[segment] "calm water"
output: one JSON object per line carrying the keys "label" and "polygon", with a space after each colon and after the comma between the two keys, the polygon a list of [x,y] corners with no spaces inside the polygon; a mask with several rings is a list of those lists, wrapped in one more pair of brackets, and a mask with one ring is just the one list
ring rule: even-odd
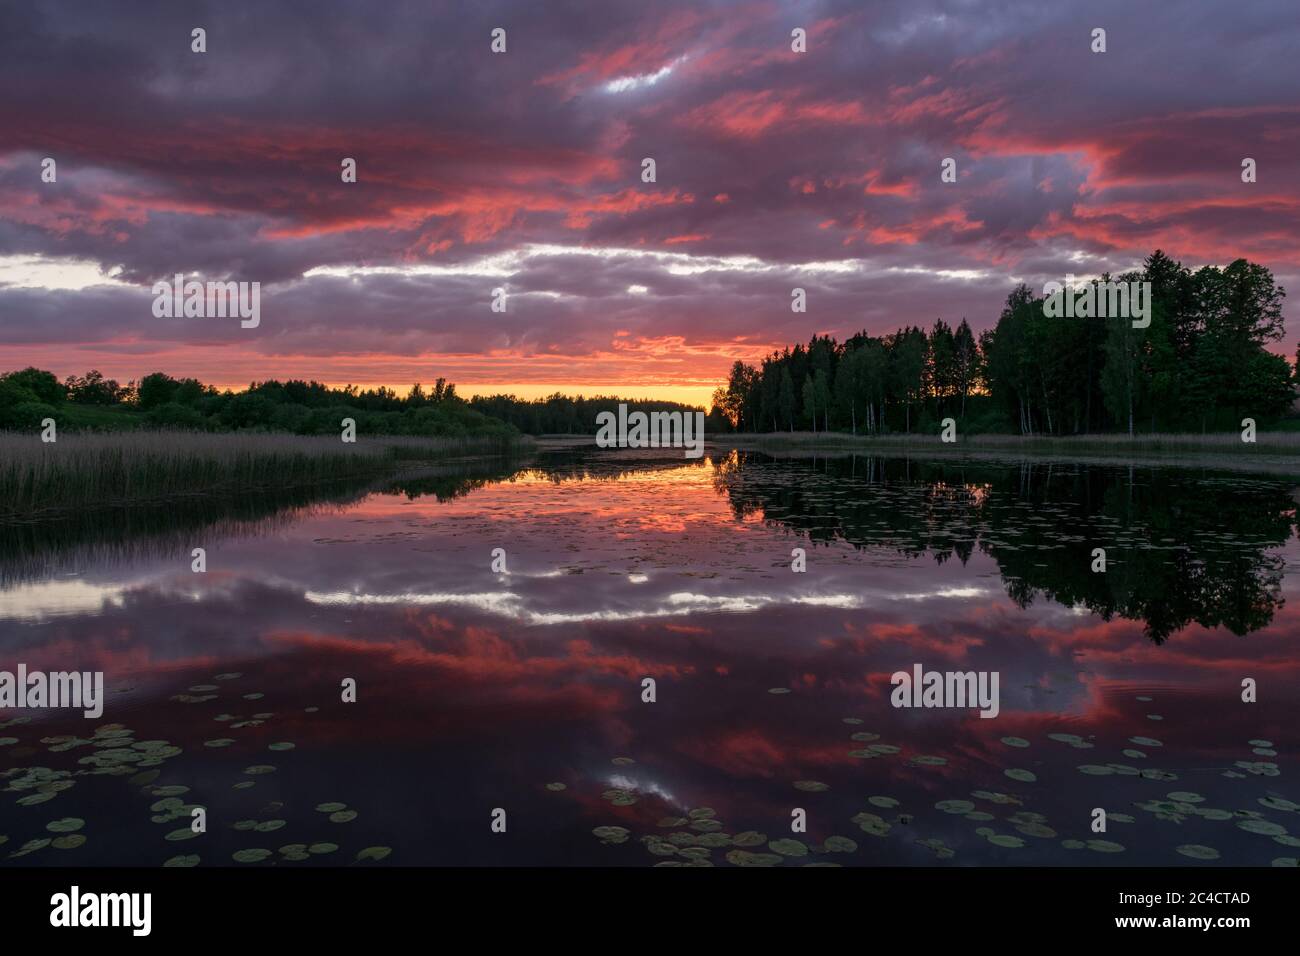
{"label": "calm water", "polygon": [[[83,515],[58,525],[5,530],[0,598],[0,669],[104,670],[108,705],[98,722],[68,712],[0,710],[0,864],[155,864],[186,855],[214,865],[347,865],[366,847],[392,848],[380,865],[835,863],[845,865],[1266,865],[1300,856],[1294,732],[1300,712],[1295,481],[1206,471],[725,455],[690,463],[664,453],[545,453],[525,466],[464,467],[386,487],[336,490],[319,502],[189,503],[160,513]],[[973,710],[892,708],[889,675],[920,662],[927,670],[998,671],[1002,713],[984,720]],[[186,840],[192,806],[206,807],[208,832]],[[207,573],[190,571],[190,548],[207,548]],[[1091,572],[1093,548],[1107,549],[1107,573]],[[792,548],[807,550],[807,572],[791,572]],[[1095,807],[1109,813],[1106,833],[1089,829]],[[1241,681],[1257,681],[1258,702],[1241,702]],[[807,811],[807,833],[790,832],[795,808]],[[506,833],[491,832],[493,809],[506,810]],[[656,679],[656,702],[641,701],[644,677]],[[356,680],[357,702],[341,701],[343,679]],[[508,573],[492,572],[494,548],[504,549]]]}

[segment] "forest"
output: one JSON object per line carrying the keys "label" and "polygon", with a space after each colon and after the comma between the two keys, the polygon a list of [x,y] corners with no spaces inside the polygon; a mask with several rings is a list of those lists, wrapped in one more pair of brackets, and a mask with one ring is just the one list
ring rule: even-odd
{"label": "forest", "polygon": [[1063,435],[1105,432],[1142,433],[1236,429],[1244,416],[1265,425],[1291,412],[1298,382],[1291,362],[1267,347],[1283,337],[1282,303],[1285,293],[1267,268],[1240,258],[1225,267],[1205,266],[1193,272],[1158,250],[1145,260],[1142,270],[1120,275],[1115,280],[1151,282],[1150,326],[1138,330],[1128,318],[1047,317],[1042,298],[1022,284],[1010,293],[994,327],[976,336],[964,317],[955,328],[940,318],[928,330],[912,325],[880,337],[861,332],[840,343],[825,335],[769,355],[757,367],[736,361],[726,384],[713,394],[714,416],[739,432],[824,431],[875,434],[934,431],[945,416],[956,419],[963,433],[1000,432],[1027,435]]}

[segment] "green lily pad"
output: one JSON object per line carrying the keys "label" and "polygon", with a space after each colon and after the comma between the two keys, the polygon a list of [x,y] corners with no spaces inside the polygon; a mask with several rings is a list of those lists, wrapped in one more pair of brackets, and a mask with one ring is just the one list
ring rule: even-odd
{"label": "green lily pad", "polygon": [[1206,860],[1216,860],[1220,858],[1220,853],[1215,849],[1207,846],[1195,844],[1185,844],[1177,847],[1175,851],[1184,856],[1195,859]]}
{"label": "green lily pad", "polygon": [[1087,843],[1088,848],[1097,852],[1112,853],[1124,852],[1125,848],[1123,845],[1112,841],[1097,839],[1090,839]]}
{"label": "green lily pad", "polygon": [[617,826],[601,826],[593,829],[592,833],[600,839],[602,843],[609,844],[618,844],[626,842],[630,834],[629,830],[623,827]]}
{"label": "green lily pad", "polygon": [[86,842],[87,838],[84,834],[78,833],[71,833],[52,840],[52,846],[58,849],[71,849],[76,848],[82,845]]}
{"label": "green lily pad", "polygon": [[337,823],[345,823],[354,820],[358,815],[356,811],[352,810],[345,810],[335,812],[329,815],[328,819],[332,822]]}
{"label": "green lily pad", "polygon": [[808,847],[801,841],[788,838],[769,841],[768,848],[775,853],[788,857],[802,857],[807,855]]}
{"label": "green lily pad", "polygon": [[162,866],[168,868],[190,868],[198,865],[200,861],[199,855],[182,855],[174,856],[165,861]]}
{"label": "green lily pad", "polygon": [[1030,742],[1024,738],[1013,736],[1001,737],[1001,743],[1008,746],[1019,748],[1026,748],[1030,746]]}
{"label": "green lily pad", "polygon": [[355,859],[359,861],[370,860],[377,862],[386,858],[391,854],[392,848],[385,846],[371,846],[358,851]]}
{"label": "green lily pad", "polygon": [[260,862],[270,857],[271,851],[259,848],[251,848],[237,851],[232,855],[232,859],[241,863],[253,863]]}
{"label": "green lily pad", "polygon": [[1005,775],[1010,778],[1021,782],[1032,783],[1037,781],[1037,776],[1032,772],[1024,769],[1016,768],[1012,768],[1004,771]]}
{"label": "green lily pad", "polygon": [[1237,821],[1236,826],[1245,831],[1267,836],[1278,836],[1286,833],[1286,828],[1274,822],[1261,819],[1244,819]]}
{"label": "green lily pad", "polygon": [[770,867],[778,865],[783,861],[783,857],[777,854],[757,853],[741,849],[733,849],[726,854],[726,860],[734,866],[745,867]]}
{"label": "green lily pad", "polygon": [[331,813],[346,809],[348,804],[336,802],[328,802],[317,805],[315,808],[318,812]]}
{"label": "green lily pad", "polygon": [[988,842],[997,846],[1005,848],[1021,848],[1026,845],[1024,841],[1018,837],[1002,834],[995,833],[987,837]]}
{"label": "green lily pad", "polygon": [[945,813],[954,814],[965,814],[975,810],[975,804],[970,801],[962,799],[948,799],[936,803],[935,808],[940,810]]}
{"label": "green lily pad", "polygon": [[80,830],[84,827],[85,823],[83,819],[71,817],[67,817],[47,824],[46,829],[51,832],[60,833],[69,833]]}

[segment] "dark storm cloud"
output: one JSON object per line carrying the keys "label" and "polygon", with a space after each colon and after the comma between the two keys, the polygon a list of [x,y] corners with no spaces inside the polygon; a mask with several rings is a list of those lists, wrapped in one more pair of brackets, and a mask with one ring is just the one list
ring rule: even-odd
{"label": "dark storm cloud", "polygon": [[[1169,7],[1114,1],[1081,7],[1027,2],[616,3],[49,3],[0,7],[0,256],[87,260],[140,290],[16,288],[0,268],[0,339],[7,344],[105,343],[136,352],[151,343],[233,344],[273,354],[337,355],[353,351],[600,354],[626,341],[671,339],[746,352],[828,331],[844,334],[968,316],[977,329],[991,324],[1012,283],[1130,266],[1158,246],[1195,264],[1248,255],[1287,278],[1300,271],[1297,22],[1287,1],[1235,6],[1204,0]],[[147,286],[179,272],[264,282],[266,323],[255,335],[152,319]],[[430,265],[454,269],[444,276],[301,277],[315,268]],[[498,284],[511,290],[511,312],[485,320],[487,298]],[[787,307],[792,285],[809,288],[810,312],[796,316]],[[58,183],[41,184],[39,160],[58,158]],[[359,183],[339,182],[342,157],[358,159]],[[508,53],[489,53],[489,31],[507,28]],[[808,29],[809,53],[790,52],[790,29]],[[1258,160],[1259,183],[1240,183],[1242,157]],[[745,258],[721,270],[687,267],[710,257]],[[1089,52],[1090,30],[1107,29],[1107,53]],[[958,183],[939,182],[942,158],[957,160]],[[190,52],[190,30],[206,28],[208,53]],[[800,271],[799,264],[842,261],[849,271]],[[655,158],[658,182],[640,182],[640,161]],[[629,250],[596,258],[563,249]],[[507,276],[478,265],[505,256]]]}

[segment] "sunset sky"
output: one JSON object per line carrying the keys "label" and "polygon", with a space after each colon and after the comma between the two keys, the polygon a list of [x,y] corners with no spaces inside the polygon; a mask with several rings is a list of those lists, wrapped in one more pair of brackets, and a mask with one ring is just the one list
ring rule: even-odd
{"label": "sunset sky", "polygon": [[[1126,270],[1158,246],[1193,268],[1245,256],[1274,270],[1294,314],[1300,267],[1300,24],[1294,0],[1142,2],[648,2],[268,3],[0,3],[0,371],[33,364],[64,376],[96,368],[123,381],[157,370],[227,386],[288,377],[399,388],[445,376],[463,393],[581,391],[705,401],[731,364],[820,333],[884,332],[941,318],[989,328],[1012,285]],[[175,275],[262,283],[261,323],[153,316],[151,284]],[[791,288],[807,289],[808,313],[790,311]],[[358,183],[340,182],[342,158],[357,159]],[[1090,52],[1092,28],[1107,29],[1107,53]],[[191,53],[192,28],[207,30],[207,53]],[[495,287],[510,293],[504,315],[489,310]],[[956,159],[958,182],[939,181],[943,158]],[[1257,160],[1258,182],[1241,182],[1242,158]],[[807,53],[791,52],[793,28],[807,29]],[[657,183],[641,182],[642,158],[656,159]],[[57,182],[41,182],[42,158],[57,160]],[[507,30],[507,52],[489,50],[494,27]]]}

